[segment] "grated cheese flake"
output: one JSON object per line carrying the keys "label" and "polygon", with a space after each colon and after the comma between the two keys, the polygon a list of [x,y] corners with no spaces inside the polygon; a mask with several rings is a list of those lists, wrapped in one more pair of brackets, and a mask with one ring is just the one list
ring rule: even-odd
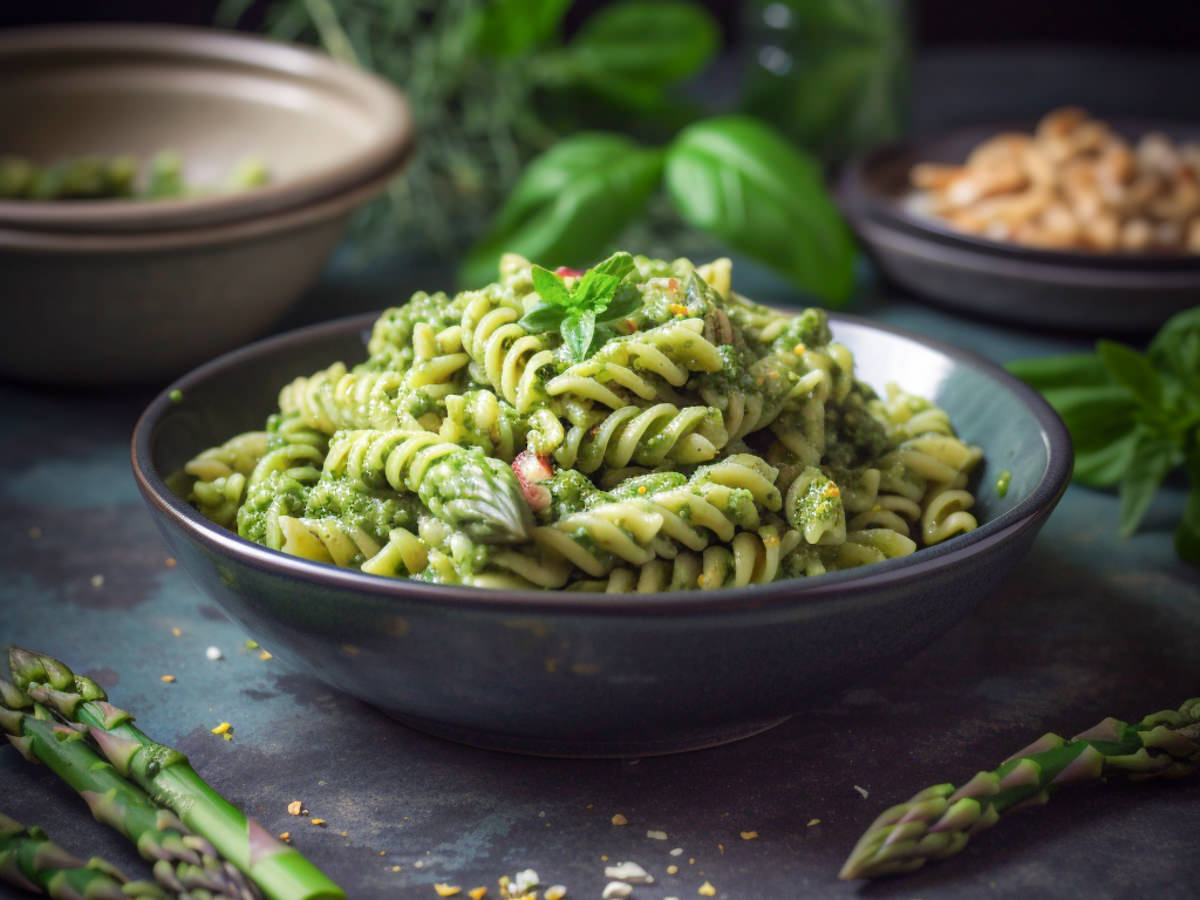
{"label": "grated cheese flake", "polygon": [[488,889],[486,886],[479,886],[468,891],[468,897],[472,900],[482,900],[487,895]]}
{"label": "grated cheese flake", "polygon": [[279,834],[279,838],[283,841],[288,842],[290,841],[291,836],[289,831],[284,831]]}
{"label": "grated cheese flake", "polygon": [[229,733],[232,728],[231,724],[228,722],[221,722],[219,725],[211,729],[211,733],[215,735],[223,735]]}
{"label": "grated cheese flake", "polygon": [[668,839],[668,835],[665,831],[657,830],[650,830],[646,832],[646,838],[654,840],[662,840],[664,841]]}
{"label": "grated cheese flake", "polygon": [[818,818],[813,818],[807,823],[807,827],[813,827],[820,824],[821,820]]}
{"label": "grated cheese flake", "polygon": [[677,865],[672,864],[667,867],[666,871],[668,875],[673,875],[677,874],[679,870]]}
{"label": "grated cheese flake", "polygon": [[172,683],[176,681],[175,676],[169,674],[165,674],[160,677],[161,681],[165,683]]}
{"label": "grated cheese flake", "polygon": [[432,886],[439,897],[453,897],[461,892],[461,887],[442,883],[436,883]]}
{"label": "grated cheese flake", "polygon": [[747,840],[747,841],[756,839],[759,836],[757,831],[753,830],[740,831],[740,836],[743,840]]}
{"label": "grated cheese flake", "polygon": [[563,900],[567,893],[566,887],[562,885],[552,885],[545,890],[543,894],[544,900]]}
{"label": "grated cheese flake", "polygon": [[297,816],[302,815],[303,807],[301,801],[297,800],[294,800],[287,805],[287,811],[290,815]]}
{"label": "grated cheese flake", "polygon": [[699,895],[710,897],[716,895],[716,889],[707,879],[698,889]]}
{"label": "grated cheese flake", "polygon": [[314,817],[310,819],[310,823],[314,826],[322,826],[326,824],[326,820],[318,817]]}
{"label": "grated cheese flake", "polygon": [[182,635],[182,630],[178,627],[172,627],[171,631],[173,636],[178,637]]}
{"label": "grated cheese flake", "polygon": [[617,813],[612,816],[611,823],[614,826],[624,826],[628,824],[628,820],[622,813]]}

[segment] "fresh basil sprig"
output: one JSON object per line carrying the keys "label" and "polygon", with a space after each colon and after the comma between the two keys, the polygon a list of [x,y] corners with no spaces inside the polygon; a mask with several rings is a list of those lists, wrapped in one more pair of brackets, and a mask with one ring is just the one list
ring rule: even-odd
{"label": "fresh basil sprig", "polygon": [[1173,317],[1164,325],[1144,355],[1122,344],[1105,340],[1097,341],[1096,353],[1017,361],[1008,365],[1010,371],[1040,391],[1065,420],[1077,450],[1074,480],[1089,486],[1118,486],[1121,503],[1121,534],[1128,536],[1137,529],[1159,487],[1170,472],[1182,465],[1190,480],[1190,490],[1175,539],[1178,552],[1185,560],[1200,566],[1200,305]]}
{"label": "fresh basil sprig", "polygon": [[584,272],[574,285],[570,286],[555,273],[535,264],[532,269],[532,281],[541,301],[527,311],[518,324],[530,332],[559,331],[573,361],[578,362],[586,359],[595,337],[597,323],[627,316],[639,306],[641,301],[638,291],[627,279],[635,270],[634,258],[627,252],[618,252]]}

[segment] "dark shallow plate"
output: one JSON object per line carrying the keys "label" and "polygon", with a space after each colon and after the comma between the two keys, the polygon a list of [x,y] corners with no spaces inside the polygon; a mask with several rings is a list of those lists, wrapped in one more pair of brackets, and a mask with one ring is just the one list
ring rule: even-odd
{"label": "dark shallow plate", "polygon": [[[528,753],[560,755],[647,755],[703,747],[756,733],[803,709],[808,698],[900,663],[965,616],[1020,560],[1066,487],[1072,464],[1071,442],[1059,418],[1036,393],[980,357],[905,332],[849,316],[832,316],[833,331],[860,360],[860,377],[879,388],[892,380],[945,406],[965,440],[982,445],[987,453],[977,489],[979,529],[899,560],[817,578],[703,593],[613,595],[455,588],[384,578],[287,556],[241,539],[212,524],[171,493],[163,480],[197,452],[243,430],[261,427],[283,383],[336,361],[362,359],[364,334],[376,317],[366,315],[292,332],[225,355],[170,385],[184,394],[178,404],[164,391],[142,414],[131,441],[135,478],[173,552],[202,586],[274,653],[421,730],[469,743]],[[1001,470],[1012,471],[1011,486],[1003,499],[993,487]]]}
{"label": "dark shallow plate", "polygon": [[[888,144],[851,161],[843,170],[838,189],[840,202],[851,223],[885,275],[915,294],[946,307],[1009,322],[1088,333],[1153,331],[1173,314],[1196,304],[1200,292],[1200,256],[1112,254],[1044,250],[957,232],[933,218],[913,214],[905,207],[910,167],[921,161],[961,163],[976,145],[1002,131],[1033,131],[1033,121],[974,126],[943,135]],[[1161,130],[1178,140],[1200,140],[1200,126],[1133,118],[1108,119],[1113,129],[1133,140],[1150,131]]]}

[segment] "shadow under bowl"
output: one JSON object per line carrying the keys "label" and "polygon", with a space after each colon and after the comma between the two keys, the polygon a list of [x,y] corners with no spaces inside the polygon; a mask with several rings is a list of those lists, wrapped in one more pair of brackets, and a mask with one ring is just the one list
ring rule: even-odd
{"label": "shadow under bowl", "polygon": [[[1033,121],[972,126],[936,136],[915,138],[886,145],[850,161],[842,171],[837,190],[840,205],[882,272],[895,283],[939,306],[1000,321],[1079,333],[1145,333],[1154,331],[1173,314],[1193,306],[1200,291],[1200,255],[1169,255],[1047,250],[960,232],[934,217],[913,214],[905,203],[910,192],[909,171],[918,162],[962,163],[974,147],[1001,132],[1032,133]],[[1180,141],[1200,138],[1200,126],[1128,117],[1109,120],[1113,130],[1132,141],[1149,131],[1163,131]]]}
{"label": "shadow under bowl", "polygon": [[[418,729],[470,744],[525,753],[574,756],[640,756],[701,748],[756,733],[802,710],[810,699],[900,664],[960,620],[1017,565],[1066,488],[1072,465],[1071,440],[1057,415],[1037,394],[990,362],[963,351],[851,316],[831,315],[833,334],[856,354],[860,378],[880,389],[891,380],[946,407],[963,439],[983,446],[986,454],[976,491],[980,528],[908,557],[850,571],[747,588],[651,595],[612,595],[460,588],[384,578],[295,558],[246,541],[210,523],[168,489],[164,480],[197,452],[243,430],[260,428],[283,383],[339,360],[360,360],[373,314],[295,331],[225,355],[170,385],[184,396],[174,404],[165,390],[143,413],[132,438],[132,462],[137,483],[173,553],[209,594],[278,656]],[[996,477],[1011,471],[1010,489],[999,497]]]}

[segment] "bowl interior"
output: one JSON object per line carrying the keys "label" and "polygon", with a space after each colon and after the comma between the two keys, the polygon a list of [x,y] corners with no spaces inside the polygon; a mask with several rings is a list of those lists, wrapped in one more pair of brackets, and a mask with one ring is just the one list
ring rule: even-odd
{"label": "bowl interior", "polygon": [[[932,399],[947,410],[962,439],[983,446],[986,455],[973,483],[981,529],[909,556],[870,567],[871,573],[882,573],[989,538],[1042,506],[1056,501],[1070,470],[1070,443],[1054,412],[1035,394],[995,366],[965,352],[919,340],[912,336],[850,316],[831,315],[834,338],[846,344],[856,357],[858,376],[881,392],[893,380],[906,390]],[[149,451],[157,481],[168,477],[199,451],[221,442],[240,431],[261,428],[267,415],[276,409],[279,389],[298,375],[308,374],[339,360],[351,364],[365,358],[364,344],[375,315],[370,314],[297,331],[229,354],[178,381],[185,400],[177,405],[160,398],[157,417],[153,405],[141,425],[150,429]],[[833,579],[862,578],[865,569],[787,583],[793,595]],[[1002,498],[996,489],[998,475],[1011,472],[1011,484]],[[378,581],[375,577],[353,573],[365,582]],[[187,516],[201,522],[197,514],[184,509]],[[182,502],[169,498],[172,505],[182,508]]]}
{"label": "bowl interior", "polygon": [[[975,146],[1002,132],[1031,133],[1036,124],[1033,120],[970,126],[943,134],[917,138],[884,146],[869,153],[852,164],[843,181],[843,197],[846,202],[881,220],[924,235],[935,237],[944,243],[985,250],[990,253],[1022,259],[1119,269],[1200,269],[1200,258],[1194,255],[1136,254],[1111,254],[1040,249],[956,231],[935,217],[915,214],[907,208],[906,199],[910,192],[909,172],[913,165],[922,162],[962,164]],[[1114,117],[1106,120],[1114,131],[1133,143],[1151,131],[1162,131],[1176,141],[1200,141],[1200,124],[1162,121],[1130,117]]]}
{"label": "bowl interior", "polygon": [[[143,162],[165,148],[182,153],[186,183],[197,188],[219,187],[240,160],[251,155],[265,160],[272,179],[267,186],[232,196],[257,208],[285,197],[291,205],[366,180],[392,164],[409,141],[407,111],[398,94],[378,79],[297,47],[205,29],[140,26],[89,26],[85,27],[18,29],[0,37],[0,154],[20,154],[45,164],[89,154],[133,154]],[[97,225],[97,217],[139,204],[95,202],[64,204],[0,203],[0,218],[22,217],[33,224],[52,225],[69,213],[77,226]],[[155,201],[142,207],[161,217],[182,204],[204,204],[207,198]]]}

